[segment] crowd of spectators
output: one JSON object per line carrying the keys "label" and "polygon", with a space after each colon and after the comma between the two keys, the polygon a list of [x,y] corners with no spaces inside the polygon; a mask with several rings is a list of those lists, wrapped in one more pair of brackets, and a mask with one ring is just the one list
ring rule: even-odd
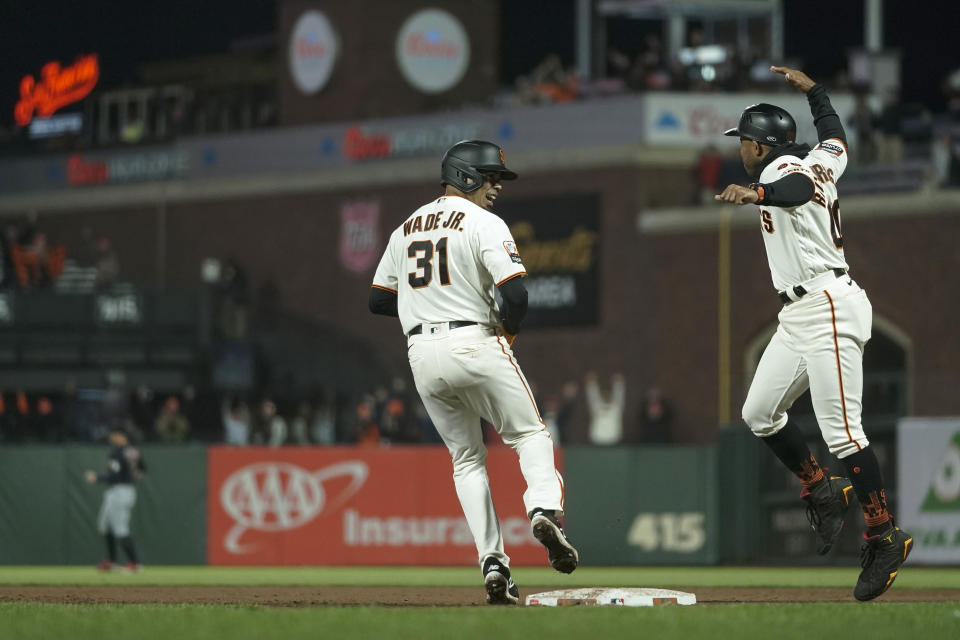
{"label": "crowd of spectators", "polygon": [[90,227],[85,227],[70,249],[63,242],[50,236],[38,222],[37,217],[30,215],[18,219],[12,218],[5,221],[0,234],[0,290],[14,290],[24,292],[49,290],[53,288],[66,270],[79,270],[89,273],[91,289],[105,290],[117,283],[121,271],[117,254],[109,238],[103,235],[97,236]]}
{"label": "crowd of spectators", "polygon": [[[402,377],[368,391],[356,393],[334,393],[320,389],[316,393],[271,395],[263,391],[242,395],[198,389],[190,384],[175,392],[159,392],[141,384],[131,390],[119,384],[100,389],[80,389],[71,381],[59,393],[35,393],[19,390],[0,392],[0,443],[92,443],[104,441],[113,428],[125,429],[133,442],[171,444],[194,442],[240,446],[289,446],[332,445],[375,446],[443,443],[416,393]],[[564,444],[605,445],[672,442],[670,406],[656,388],[646,391],[635,421],[625,420],[625,408],[629,393],[624,375],[614,372],[608,386],[594,373],[588,373],[583,382],[567,381],[559,391],[542,393],[533,386],[544,423],[557,446]],[[483,422],[479,425],[489,446],[503,444],[493,425]],[[585,421],[578,429],[577,420]]]}
{"label": "crowd of spectators", "polygon": [[[739,48],[732,44],[706,43],[702,30],[692,29],[679,56],[670,60],[664,41],[656,34],[647,35],[637,51],[631,53],[612,47],[606,51],[605,72],[601,78],[587,81],[580,78],[575,68],[564,65],[558,54],[549,54],[528,73],[517,78],[512,91],[499,99],[503,105],[561,104],[606,95],[619,95],[629,92],[669,91],[721,92],[760,92],[765,94],[791,91],[786,83],[778,82],[769,71],[770,61],[755,48]],[[856,98],[852,112],[841,114],[848,124],[852,158],[858,167],[876,166],[894,167],[913,163],[926,165],[915,185],[908,180],[902,183],[909,188],[955,186],[960,184],[960,71],[959,67],[944,78],[942,89],[947,107],[944,113],[936,113],[926,104],[904,101],[896,87],[871,96],[869,87],[853,83],[845,69],[824,80],[834,92],[849,92]],[[698,159],[696,169],[696,201],[700,202],[728,177],[743,179],[736,167],[727,167],[738,162],[734,154],[721,153],[711,146]]]}
{"label": "crowd of spectators", "polygon": [[[509,102],[523,104],[565,103],[580,99],[631,92],[666,91],[726,92],[773,91],[788,91],[784,83],[776,83],[769,72],[770,60],[755,47],[739,48],[733,43],[708,43],[702,30],[691,29],[683,48],[671,59],[664,40],[657,34],[647,34],[635,52],[611,45],[606,51],[603,62],[603,73],[588,81],[580,77],[576,69],[570,66],[564,66],[559,55],[551,53],[526,74],[516,78]],[[847,73],[841,72],[829,81],[835,90],[851,89]]]}
{"label": "crowd of spectators", "polygon": [[62,244],[51,240],[47,234],[37,227],[35,219],[26,218],[19,221],[7,221],[0,237],[0,289],[16,289],[26,291],[50,288],[63,269],[66,257],[66,249]]}
{"label": "crowd of spectators", "polygon": [[[854,91],[854,104],[850,113],[842,114],[846,122],[851,158],[850,170],[845,176],[847,191],[851,191],[851,180],[860,179],[863,184],[853,187],[854,192],[900,189],[933,189],[960,186],[960,67],[945,78],[942,88],[947,109],[941,113],[933,113],[926,105],[904,102],[898,90],[892,89],[872,100],[864,91]],[[744,174],[736,146],[724,152],[711,144],[701,150],[692,169],[695,186],[695,203],[711,204],[716,193],[729,183],[743,184],[750,179]],[[890,175],[914,174],[914,179],[891,180]]]}

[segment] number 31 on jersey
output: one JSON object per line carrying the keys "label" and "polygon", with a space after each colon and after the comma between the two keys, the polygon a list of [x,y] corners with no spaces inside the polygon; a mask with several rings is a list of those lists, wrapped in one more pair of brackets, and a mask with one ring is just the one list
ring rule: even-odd
{"label": "number 31 on jersey", "polygon": [[447,237],[445,236],[435,243],[429,240],[414,241],[408,246],[407,257],[416,259],[416,271],[408,273],[408,282],[412,288],[417,289],[430,285],[433,277],[433,259],[435,251],[438,257],[437,266],[441,285],[450,285],[450,280],[447,259]]}

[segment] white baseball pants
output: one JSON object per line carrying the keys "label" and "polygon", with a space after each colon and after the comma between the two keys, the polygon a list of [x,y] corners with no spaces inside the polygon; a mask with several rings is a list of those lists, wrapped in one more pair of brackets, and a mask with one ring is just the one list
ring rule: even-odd
{"label": "white baseball pants", "polygon": [[813,406],[823,438],[831,452],[841,459],[869,445],[861,424],[863,378],[862,359],[864,346],[871,336],[872,308],[865,292],[848,276],[832,279],[820,280],[821,286],[797,301],[784,306],[778,316],[779,325],[762,356],[744,404],[742,416],[752,431],[760,437],[773,435],[786,425],[788,408],[809,386]]}
{"label": "white baseball pants", "polygon": [[563,483],[555,467],[553,443],[541,419],[528,384],[520,369],[506,340],[491,328],[478,325],[449,329],[447,323],[424,324],[422,333],[408,338],[408,355],[416,386],[428,413],[452,456],[454,481],[460,503],[476,544],[480,562],[492,555],[509,567],[509,558],[504,552],[503,539],[491,495],[485,462],[487,451],[483,443],[480,421],[484,417],[495,427],[505,443],[517,452],[522,473],[527,485],[523,498],[528,516],[534,508],[563,512]]}
{"label": "white baseball pants", "polygon": [[133,485],[125,484],[117,484],[106,489],[98,516],[98,531],[102,534],[111,533],[117,537],[122,538],[130,535],[130,524],[131,514],[136,501],[136,491]]}

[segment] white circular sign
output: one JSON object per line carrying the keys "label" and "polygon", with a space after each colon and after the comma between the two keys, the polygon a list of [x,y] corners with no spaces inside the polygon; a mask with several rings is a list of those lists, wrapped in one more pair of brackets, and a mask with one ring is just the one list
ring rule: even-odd
{"label": "white circular sign", "polygon": [[289,60],[291,72],[295,84],[303,93],[312,94],[322,89],[328,81],[332,71],[338,51],[338,43],[336,35],[329,21],[321,11],[312,10],[304,13],[298,18],[291,33],[289,48]]}
{"label": "white circular sign", "polygon": [[400,29],[396,42],[396,55],[399,68],[408,82],[424,93],[440,93],[453,87],[461,80],[469,64],[470,52],[469,38],[459,20],[448,12],[438,9],[425,9],[410,16]]}

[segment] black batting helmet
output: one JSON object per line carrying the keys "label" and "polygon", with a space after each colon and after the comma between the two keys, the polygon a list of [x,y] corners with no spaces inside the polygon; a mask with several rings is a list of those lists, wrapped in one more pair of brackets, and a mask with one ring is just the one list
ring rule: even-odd
{"label": "black batting helmet", "polygon": [[749,106],[743,110],[737,127],[724,132],[725,136],[737,136],[773,146],[796,141],[796,122],[786,110],[771,104],[760,103]]}
{"label": "black batting helmet", "polygon": [[441,167],[441,185],[450,184],[465,193],[469,193],[481,187],[484,181],[481,173],[498,173],[501,180],[514,180],[519,176],[506,167],[502,148],[491,142],[480,140],[463,140],[453,145],[444,155]]}

